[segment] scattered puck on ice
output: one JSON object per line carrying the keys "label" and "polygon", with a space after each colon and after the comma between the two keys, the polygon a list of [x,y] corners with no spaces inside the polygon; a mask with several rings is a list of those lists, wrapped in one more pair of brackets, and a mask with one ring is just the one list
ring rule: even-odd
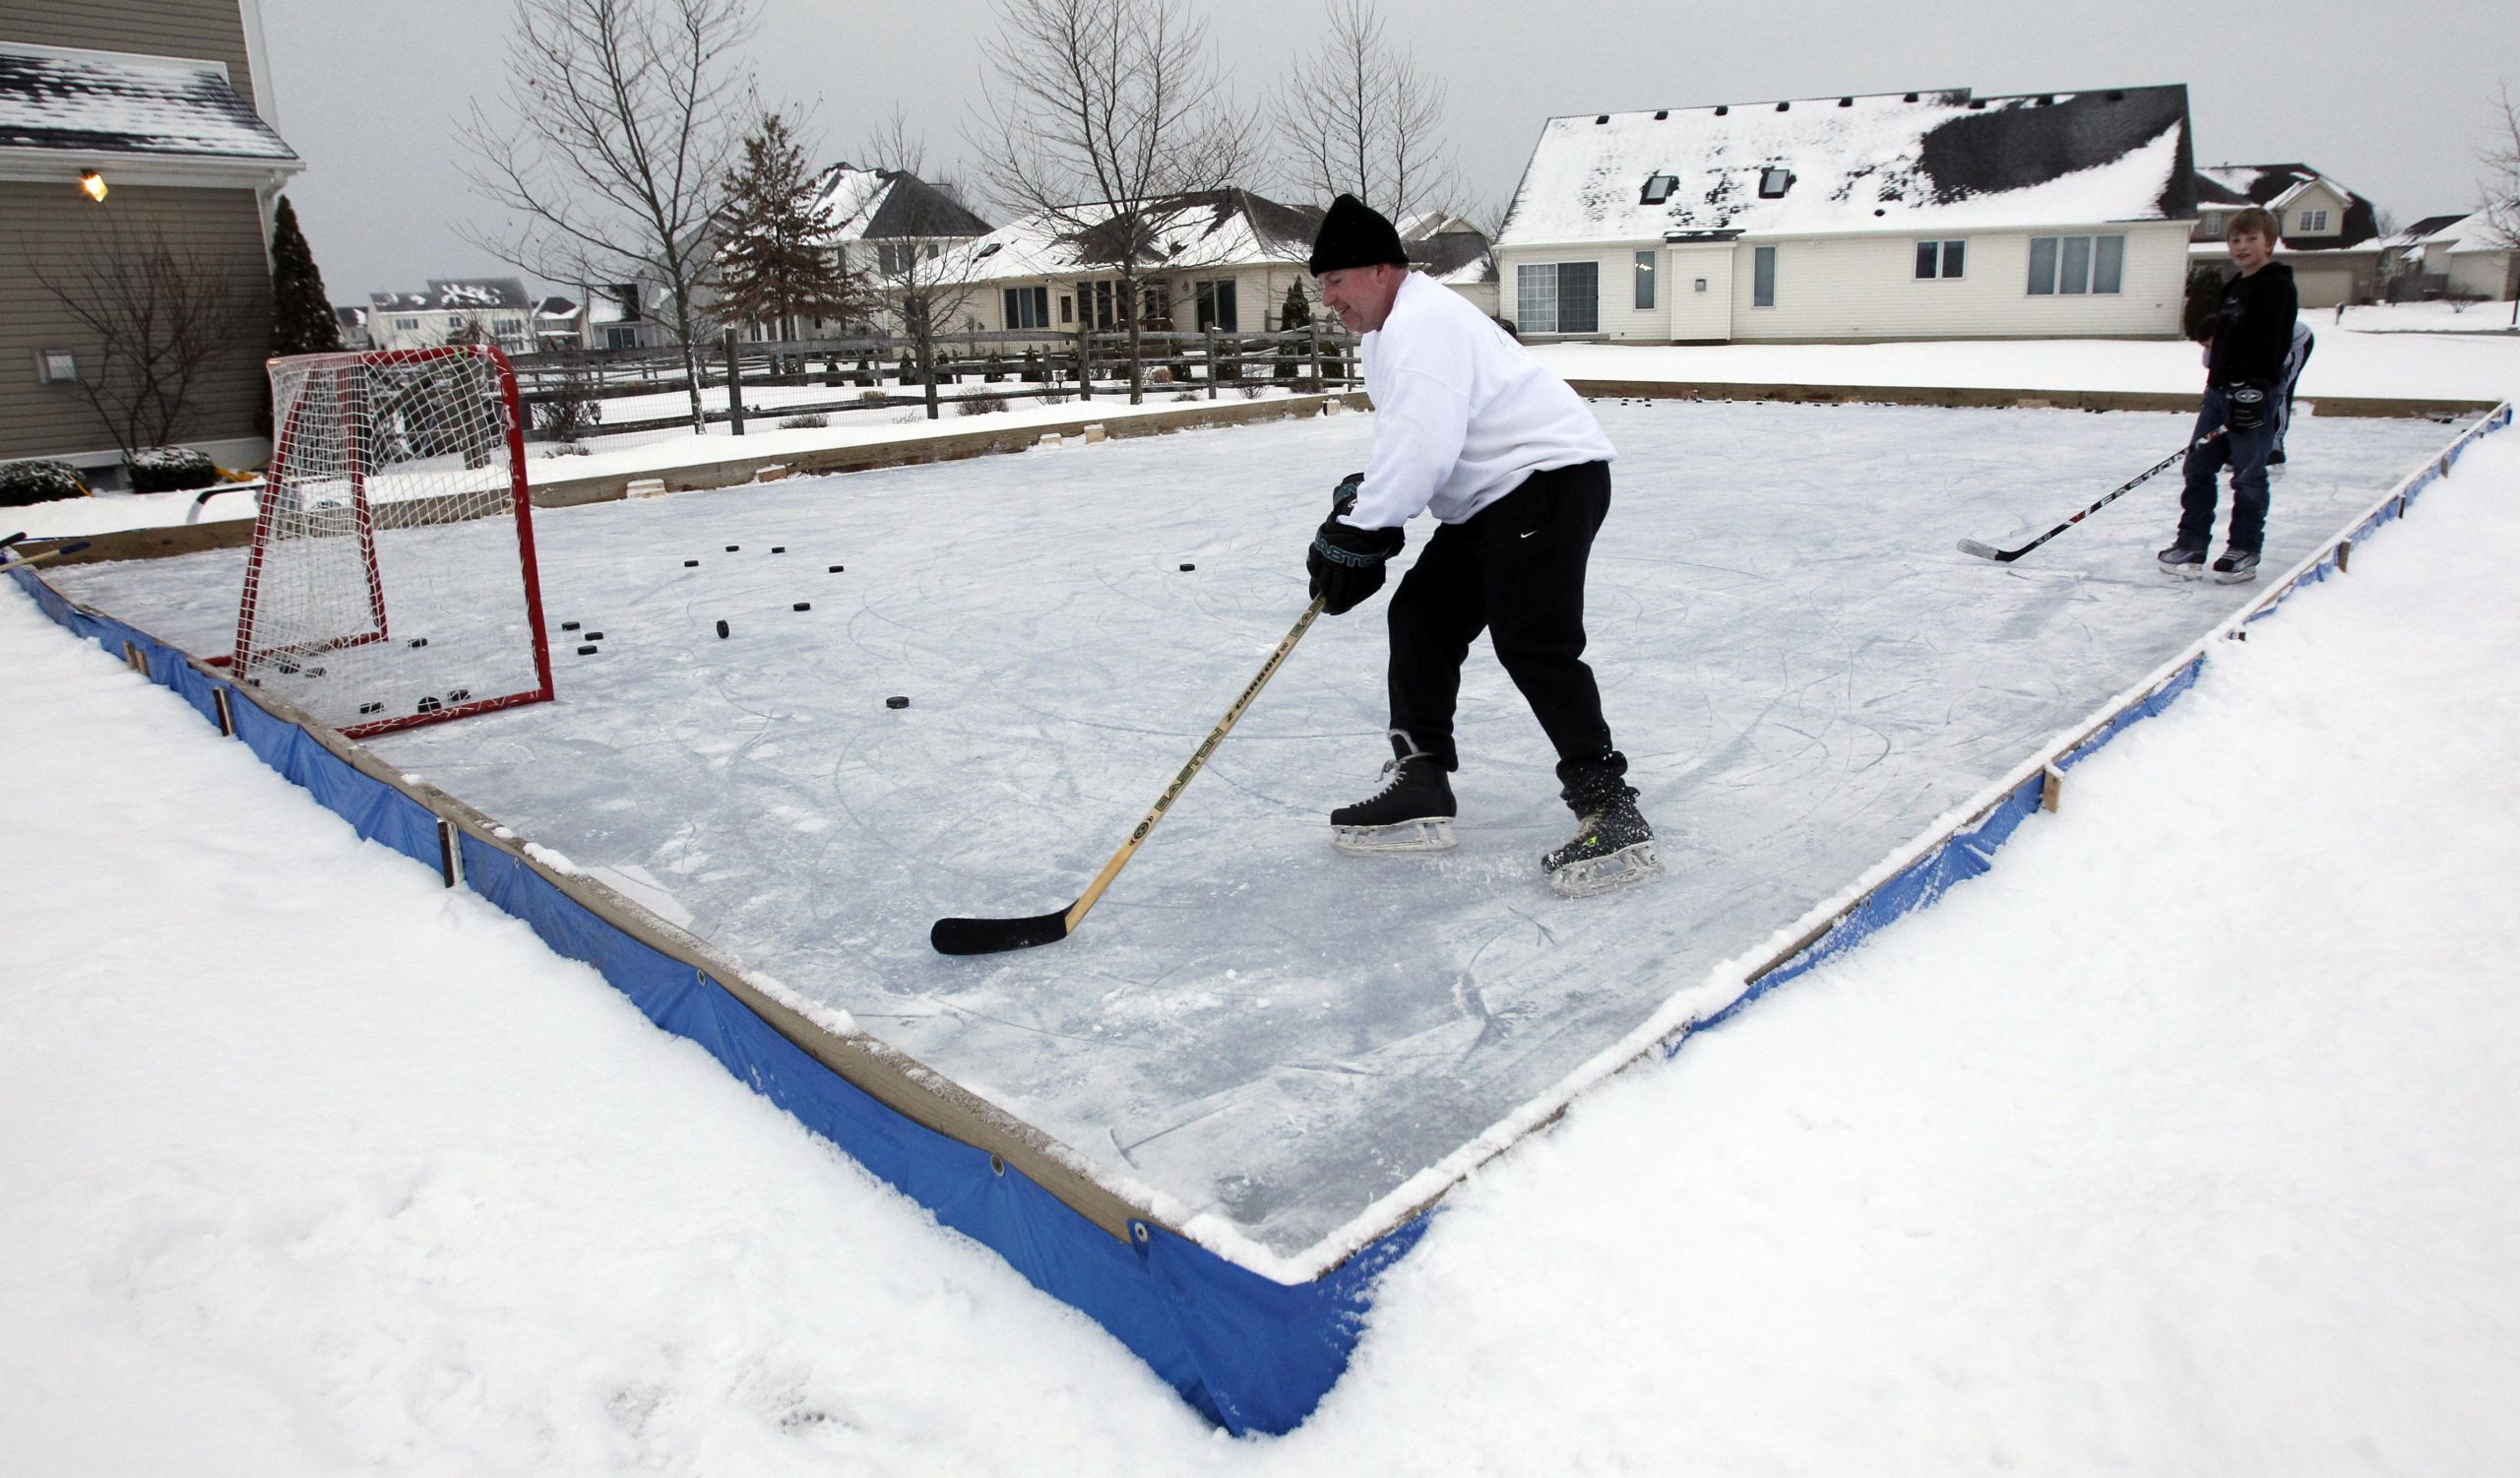
{"label": "scattered puck on ice", "polygon": [[1184,562],[1179,565],[1180,572],[1189,572],[1194,571],[1196,567],[1194,563],[1188,562]]}
{"label": "scattered puck on ice", "polygon": [[595,645],[581,645],[576,650],[579,656],[594,655],[599,650]]}
{"label": "scattered puck on ice", "polygon": [[729,636],[729,625],[726,620],[721,619],[716,622],[716,634],[723,639]]}
{"label": "scattered puck on ice", "polygon": [[773,546],[771,550],[775,554],[784,554],[787,550],[787,546]]}
{"label": "scattered puck on ice", "polygon": [[585,632],[585,640],[592,642],[598,642],[604,639],[604,633],[600,631]]}
{"label": "scattered puck on ice", "polygon": [[582,622],[574,621],[563,621],[561,625],[560,629],[564,631],[574,631],[580,628]]}
{"label": "scattered puck on ice", "polygon": [[432,696],[425,696],[418,701],[415,712],[425,713],[437,711],[441,706],[440,700]]}
{"label": "scattered puck on ice", "polygon": [[845,571],[845,566],[840,564],[835,564],[829,567],[827,572],[834,573],[840,573]]}
{"label": "scattered puck on ice", "polygon": [[792,605],[791,610],[797,611],[805,611],[810,610],[811,607],[810,603],[806,602],[799,602]]}
{"label": "scattered puck on ice", "polygon": [[891,709],[906,709],[910,704],[910,700],[907,696],[895,695],[886,698],[886,706]]}
{"label": "scattered puck on ice", "polygon": [[739,551],[740,546],[731,545],[724,546],[725,552],[734,552]]}
{"label": "scattered puck on ice", "polygon": [[699,565],[700,561],[695,558],[684,560],[684,567],[695,567]]}
{"label": "scattered puck on ice", "polygon": [[365,715],[381,712],[384,705],[380,702],[369,702],[358,706],[358,714]]}
{"label": "scattered puck on ice", "polygon": [[408,644],[411,648],[421,648],[428,645],[428,639],[424,637],[410,639]]}
{"label": "scattered puck on ice", "polygon": [[468,700],[470,696],[469,689],[458,688],[450,691],[447,697],[449,701],[460,702]]}

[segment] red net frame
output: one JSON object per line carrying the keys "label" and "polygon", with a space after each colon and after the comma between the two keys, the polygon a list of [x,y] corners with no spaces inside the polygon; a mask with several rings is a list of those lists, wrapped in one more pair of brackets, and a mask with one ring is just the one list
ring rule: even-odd
{"label": "red net frame", "polygon": [[432,348],[305,355],[270,360],[276,438],[249,552],[230,666],[243,682],[277,692],[350,738],[362,738],[553,697],[515,375],[504,353],[487,344]]}

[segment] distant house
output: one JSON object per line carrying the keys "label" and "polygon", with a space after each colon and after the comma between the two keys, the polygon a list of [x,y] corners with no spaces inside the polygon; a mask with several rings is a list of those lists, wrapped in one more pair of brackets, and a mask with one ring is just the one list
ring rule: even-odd
{"label": "distant house", "polygon": [[2296,163],[2200,165],[2194,182],[2198,209],[2194,255],[2201,260],[2224,263],[2224,237],[2231,216],[2253,205],[2274,213],[2282,238],[2277,257],[2292,269],[2302,308],[2372,301],[2380,294],[2377,212],[2369,201],[2307,165]]}
{"label": "distant house", "polygon": [[2189,118],[2183,86],[1979,98],[1962,89],[1554,117],[1545,124],[1493,249],[1504,313],[1526,337],[1675,342],[1775,342],[2031,336],[2171,337],[2179,331],[2188,238],[2195,216]]}
{"label": "distant house", "polygon": [[675,343],[669,314],[668,295],[662,287],[650,282],[588,285],[583,328],[585,348],[603,350],[655,349],[668,347]]}
{"label": "distant house", "polygon": [[254,465],[269,449],[259,429],[270,308],[269,236],[273,202],[304,163],[273,127],[258,7],[253,0],[162,0],[153,4],[14,5],[0,26],[0,216],[12,238],[0,261],[0,460],[52,456],[100,473],[119,464],[120,453],[79,387],[99,369],[102,344],[44,283],[76,289],[82,268],[120,244],[165,242],[179,258],[200,265],[228,295],[243,329],[193,380],[190,411],[174,433],[226,466]]}
{"label": "distant house", "polygon": [[552,295],[539,298],[534,306],[532,316],[536,350],[544,351],[579,350],[586,346],[586,313],[578,302],[565,296]]}
{"label": "distant house", "polygon": [[368,331],[368,308],[351,305],[336,305],[333,309],[341,345],[344,350],[365,350],[371,347]]}
{"label": "distant house", "polygon": [[[987,234],[990,225],[942,188],[905,170],[858,166],[844,161],[828,166],[816,180],[810,209],[824,223],[824,241],[844,271],[876,279],[901,273],[911,254],[934,259],[956,244]],[[744,332],[754,342],[819,335],[868,326],[829,323],[817,319],[798,323],[750,325]]]}
{"label": "distant house", "polygon": [[454,342],[487,342],[512,354],[532,352],[538,347],[533,318],[536,302],[517,278],[431,280],[420,293],[371,293],[368,314],[370,342],[375,349],[392,350],[430,348]]}
{"label": "distant house", "polygon": [[2429,217],[2376,242],[2383,295],[2392,300],[2449,297],[2505,300],[2520,298],[2520,253],[2499,237],[2487,211]]}

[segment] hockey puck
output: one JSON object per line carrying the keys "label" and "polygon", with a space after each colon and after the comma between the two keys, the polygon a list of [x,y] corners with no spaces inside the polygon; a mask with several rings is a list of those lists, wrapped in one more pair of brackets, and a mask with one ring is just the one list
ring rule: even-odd
{"label": "hockey puck", "polygon": [[735,546],[731,545],[724,547],[726,552],[734,552],[739,551],[740,546]]}
{"label": "hockey puck", "polygon": [[699,566],[700,560],[693,557],[692,559],[686,559],[683,563],[686,568]]}
{"label": "hockey puck", "polygon": [[579,656],[594,655],[599,650],[595,645],[581,645],[576,650]]}
{"label": "hockey puck", "polygon": [[449,701],[460,702],[469,700],[470,696],[469,689],[463,688],[451,689],[447,696]]}
{"label": "hockey puck", "polygon": [[890,709],[906,709],[910,704],[910,699],[903,695],[894,695],[886,698],[886,706]]}
{"label": "hockey puck", "polygon": [[565,621],[561,623],[560,629],[564,631],[574,631],[580,629],[581,622],[577,621]]}
{"label": "hockey puck", "polygon": [[604,639],[604,633],[600,631],[591,631],[584,633],[584,639],[591,642],[598,642]]}
{"label": "hockey puck", "polygon": [[783,554],[787,552],[787,546],[773,546],[771,550],[774,554]]}
{"label": "hockey puck", "polygon": [[1194,563],[1188,562],[1184,562],[1179,565],[1180,572],[1190,572],[1194,571],[1196,567]]}
{"label": "hockey puck", "polygon": [[811,610],[811,605],[807,602],[799,602],[792,605],[791,610],[797,611],[807,611]]}
{"label": "hockey puck", "polygon": [[426,713],[437,711],[441,706],[440,700],[433,696],[423,696],[415,706],[415,712]]}
{"label": "hockey puck", "polygon": [[359,706],[358,713],[362,715],[374,714],[382,711],[384,704],[380,702],[369,702]]}
{"label": "hockey puck", "polygon": [[840,564],[835,564],[829,567],[827,572],[834,573],[840,573],[845,571],[845,566]]}
{"label": "hockey puck", "polygon": [[414,649],[426,647],[429,639],[422,637],[410,639],[408,646]]}
{"label": "hockey puck", "polygon": [[729,636],[729,624],[726,620],[721,619],[716,622],[716,633],[722,639]]}

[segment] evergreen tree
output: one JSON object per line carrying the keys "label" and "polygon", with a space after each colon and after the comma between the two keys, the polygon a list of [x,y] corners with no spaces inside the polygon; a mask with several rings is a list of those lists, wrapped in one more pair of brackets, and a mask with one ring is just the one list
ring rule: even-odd
{"label": "evergreen tree", "polygon": [[826,222],[813,210],[817,179],[808,172],[802,151],[779,114],[769,114],[743,142],[744,162],[728,182],[719,225],[724,240],[716,280],[722,318],[767,326],[782,335],[792,333],[798,320],[846,320],[863,315],[869,305],[861,286],[839,266]]}
{"label": "evergreen tree", "polygon": [[273,317],[270,353],[279,356],[340,351],[339,325],[319,272],[287,197],[279,199],[275,216],[272,246]]}
{"label": "evergreen tree", "polygon": [[1285,330],[1300,330],[1309,327],[1312,317],[1309,303],[1305,294],[1301,278],[1297,277],[1291,281],[1281,313],[1281,328]]}

